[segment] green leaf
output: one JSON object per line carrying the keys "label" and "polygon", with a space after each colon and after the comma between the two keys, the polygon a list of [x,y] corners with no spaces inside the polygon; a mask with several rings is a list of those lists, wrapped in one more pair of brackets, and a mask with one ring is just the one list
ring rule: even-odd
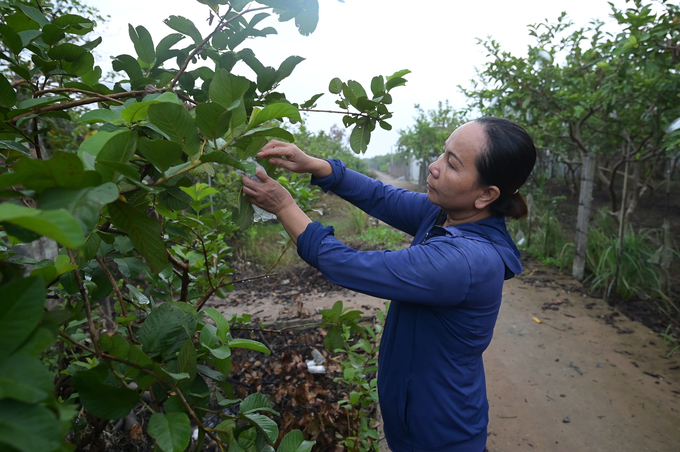
{"label": "green leaf", "polygon": [[279,67],[276,73],[276,83],[278,83],[284,79],[291,75],[296,66],[306,59],[299,56],[290,56],[283,61]]}
{"label": "green leaf", "polygon": [[222,343],[226,343],[227,334],[230,330],[230,326],[229,322],[220,312],[213,308],[208,308],[203,311],[214,321],[217,328],[217,336]]}
{"label": "green leaf", "polygon": [[67,210],[80,224],[84,235],[88,235],[98,223],[100,214],[104,205],[111,203],[117,199],[119,195],[118,187],[110,181],[97,187],[78,189],[53,188],[46,190],[40,198],[39,207],[44,210],[53,210],[63,208]]}
{"label": "green leaf", "polygon": [[299,430],[293,430],[286,434],[280,443],[277,452],[310,452],[316,441],[305,441],[303,433]]}
{"label": "green leaf", "polygon": [[358,153],[366,151],[370,140],[370,130],[368,126],[365,121],[358,121],[355,125],[350,136],[350,146],[354,152]]}
{"label": "green leaf", "polygon": [[51,187],[80,188],[101,184],[101,178],[93,172],[85,172],[82,161],[75,155],[70,153],[57,151],[50,160],[41,160],[24,157],[14,166],[14,173],[0,176],[0,188],[4,188],[21,183],[27,188],[41,193],[46,189]]}
{"label": "green leaf", "polygon": [[166,303],[164,303],[150,313],[144,322],[138,334],[138,338],[142,345],[144,351],[152,357],[165,353],[178,342],[184,342],[188,336],[187,332],[192,335],[196,328],[196,319],[189,315],[179,308]]}
{"label": "green leaf", "polygon": [[23,42],[21,38],[15,30],[11,26],[4,24],[0,24],[0,34],[2,37],[2,41],[13,54],[18,55],[23,49]]}
{"label": "green leaf", "polygon": [[384,93],[385,89],[385,84],[384,80],[382,76],[374,76],[371,82],[371,90],[374,96],[374,97],[378,97],[382,95]]}
{"label": "green leaf", "polygon": [[79,57],[87,51],[81,47],[75,44],[68,43],[64,43],[56,46],[52,48],[48,51],[48,55],[51,59],[56,60],[65,60],[71,62],[75,61]]}
{"label": "green leaf", "polygon": [[219,339],[216,334],[217,328],[214,326],[209,324],[205,324],[201,331],[200,338],[200,343],[204,346],[210,349],[214,347],[219,343]]}
{"label": "green leaf", "polygon": [[16,4],[26,15],[37,23],[42,27],[43,27],[51,22],[36,8],[28,5],[20,4]]}
{"label": "green leaf", "polygon": [[191,157],[200,153],[201,141],[198,134],[197,129],[191,116],[184,106],[172,103],[164,102],[149,106],[149,121],[156,126],[173,141],[179,143],[186,154]]}
{"label": "green leaf", "polygon": [[118,258],[113,260],[118,266],[118,268],[122,275],[128,278],[132,279],[136,279],[139,274],[144,270],[144,266],[142,262],[137,258],[129,257],[124,258]]}
{"label": "green leaf", "polygon": [[92,110],[85,113],[76,121],[77,123],[90,124],[104,122],[110,122],[112,123],[121,120],[121,112],[108,109],[98,109],[96,110]]}
{"label": "green leaf", "polygon": [[306,0],[302,5],[302,10],[298,12],[295,18],[295,23],[298,28],[299,33],[304,36],[307,36],[315,31],[319,18],[319,9],[318,0]]}
{"label": "green leaf", "polygon": [[122,129],[112,132],[100,131],[92,135],[81,143],[78,151],[78,155],[81,156],[86,153],[96,157],[108,141],[117,135],[128,132],[126,129]]}
{"label": "green leaf", "polygon": [[163,414],[157,412],[152,414],[148,426],[148,432],[156,441],[159,447],[165,452],[183,452],[189,444],[191,436],[191,427],[188,416],[184,413],[179,412]]}
{"label": "green leaf", "polygon": [[28,148],[23,144],[21,142],[9,140],[0,140],[0,149],[10,149],[22,153],[22,154],[30,156],[30,152]]}
{"label": "green leaf", "polygon": [[179,54],[179,50],[170,50],[173,46],[186,37],[181,34],[174,33],[164,37],[160,42],[156,48],[156,67],[160,66],[164,62],[171,58],[175,57]]}
{"label": "green leaf", "polygon": [[144,137],[139,140],[137,144],[137,151],[159,170],[163,173],[175,164],[179,163],[179,160],[183,154],[182,145],[176,142],[161,139],[157,140],[150,140]]}
{"label": "green leaf", "polygon": [[259,429],[263,432],[270,444],[274,444],[278,438],[279,430],[277,424],[271,419],[266,416],[260,414],[251,413],[243,415],[243,417],[255,425]]}
{"label": "green leaf", "polygon": [[329,91],[333,94],[339,94],[342,92],[343,88],[343,83],[338,77],[332,79],[329,85]]}
{"label": "green leaf", "polygon": [[323,92],[315,95],[311,98],[300,105],[300,108],[304,109],[311,108],[313,107],[318,99],[323,96]]}
{"label": "green leaf", "polygon": [[221,137],[227,133],[230,127],[231,117],[231,112],[227,111],[222,105],[215,103],[202,103],[195,108],[196,116],[195,123],[205,138],[209,140],[214,140]]}
{"label": "green leaf", "polygon": [[139,59],[149,67],[153,65],[155,61],[155,53],[153,40],[150,34],[146,28],[142,26],[134,27],[129,23],[129,34],[132,41],[133,41],[134,47]]}
{"label": "green leaf", "polygon": [[267,106],[252,117],[248,128],[252,129],[265,122],[274,119],[280,119],[287,117],[293,121],[297,122],[302,121],[298,110],[293,105],[284,103],[277,103],[275,104],[271,104]]}
{"label": "green leaf", "polygon": [[53,396],[54,390],[54,386],[51,375],[47,369],[37,357],[31,357],[23,355],[16,355],[0,362],[0,399],[9,398],[19,401],[30,403],[36,403],[44,401]]}
{"label": "green leaf", "polygon": [[182,190],[178,187],[175,186],[171,187],[167,187],[164,191],[159,194],[159,198],[162,203],[167,207],[173,210],[185,210],[189,208],[192,202],[192,198]]}
{"label": "green leaf", "polygon": [[236,159],[229,154],[225,152],[220,151],[216,151],[201,156],[200,160],[204,162],[216,162],[222,164],[226,164],[242,171],[248,172],[246,167],[243,162]]}
{"label": "green leaf", "polygon": [[247,92],[250,87],[250,81],[243,77],[233,75],[229,73],[224,69],[220,69],[215,74],[210,85],[209,94],[211,99],[229,110],[233,108],[234,103],[239,100]]}
{"label": "green leaf", "polygon": [[347,84],[349,88],[353,93],[356,97],[357,99],[361,97],[367,97],[367,93],[363,87],[360,83],[353,80],[349,80]]}
{"label": "green leaf", "polygon": [[226,381],[226,376],[221,373],[206,366],[202,365],[197,365],[197,371],[201,374],[216,381]]}
{"label": "green leaf", "polygon": [[[256,129],[253,129],[245,133],[236,145],[240,147],[245,138],[252,137],[273,137],[282,139],[289,142],[295,142],[295,136],[287,130],[279,127],[261,127]],[[254,148],[245,152],[246,156],[252,157],[266,144],[267,140],[265,141]]]}
{"label": "green leaf", "polygon": [[128,76],[130,81],[139,80],[144,78],[144,74],[139,63],[135,58],[131,56],[126,54],[122,54],[117,56],[112,62],[112,67],[116,72],[125,71]]}
{"label": "green leaf", "polygon": [[164,242],[161,237],[161,228],[159,222],[148,217],[145,213],[138,210],[126,203],[121,201],[117,201],[108,205],[108,211],[112,221],[120,230],[127,233],[130,239],[139,253],[146,258],[154,272],[160,272],[164,269],[168,262],[167,253]]}
{"label": "green leaf", "polygon": [[20,227],[55,240],[64,246],[71,248],[79,248],[86,242],[81,227],[78,223],[66,210],[62,209],[47,211],[43,211],[36,209],[30,209],[25,207],[7,203],[0,204],[0,222],[7,222]]}
{"label": "green leaf", "polygon": [[17,101],[17,97],[16,92],[9,82],[5,76],[0,74],[0,107],[11,108],[15,105]]}
{"label": "green leaf", "polygon": [[25,48],[27,46],[43,33],[38,30],[27,30],[18,33],[20,37],[22,40],[22,44]]}
{"label": "green leaf", "polygon": [[163,21],[166,25],[174,30],[191,37],[196,45],[200,44],[203,39],[201,34],[192,21],[181,16],[176,16],[172,15],[167,19]]}
{"label": "green leaf", "polygon": [[240,405],[240,413],[245,414],[256,411],[260,410],[264,410],[266,411],[271,410],[272,406],[270,397],[264,394],[258,392],[250,395],[243,400]]}
{"label": "green leaf", "polygon": [[260,352],[268,355],[272,353],[265,345],[259,342],[253,340],[245,339],[234,339],[229,342],[229,347],[234,348],[243,348]]}
{"label": "green leaf", "polygon": [[95,163],[95,170],[102,175],[102,180],[111,181],[117,179],[118,172],[122,172],[118,167],[118,171],[114,170],[110,164],[125,164],[131,159],[135,152],[137,145],[138,134],[133,131],[128,131],[116,135],[107,141],[98,154]]}
{"label": "green leaf", "polygon": [[195,346],[191,340],[186,340],[179,352],[177,358],[177,371],[181,373],[187,373],[192,381],[195,379],[197,371],[197,354]]}
{"label": "green leaf", "polygon": [[139,401],[139,393],[125,387],[116,387],[105,384],[101,374],[98,370],[94,369],[77,372],[72,378],[71,384],[78,391],[78,395],[82,404],[90,413],[103,419],[115,420],[126,416],[130,411]]}
{"label": "green leaf", "polygon": [[[63,435],[60,431],[60,424],[52,411],[42,406],[6,399],[0,401],[0,445],[10,446],[11,451],[17,450],[22,452],[49,451],[56,450],[63,441]],[[0,448],[5,450],[5,446]]]}
{"label": "green leaf", "polygon": [[66,15],[61,15],[55,18],[52,23],[57,26],[65,30],[65,32],[82,36],[87,34],[93,30],[95,24],[90,20],[75,14],[64,14]]}
{"label": "green leaf", "polygon": [[239,227],[241,231],[247,230],[252,224],[254,216],[254,209],[252,205],[248,200],[242,190],[239,194],[239,206],[233,213],[232,217],[235,225]]}
{"label": "green leaf", "polygon": [[129,106],[122,111],[121,114],[122,119],[126,121],[129,124],[145,120],[148,116],[148,110],[151,105],[158,103],[159,102],[152,101],[150,102],[140,102],[134,103]]}

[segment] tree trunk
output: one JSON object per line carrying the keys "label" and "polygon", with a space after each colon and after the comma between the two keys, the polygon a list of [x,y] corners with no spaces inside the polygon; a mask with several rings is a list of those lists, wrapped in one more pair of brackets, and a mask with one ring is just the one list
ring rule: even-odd
{"label": "tree trunk", "polygon": [[419,174],[419,178],[418,182],[419,190],[426,191],[426,186],[427,182],[426,181],[429,175],[429,162],[427,158],[423,158],[421,161]]}
{"label": "tree trunk", "polygon": [[587,238],[592,207],[592,202],[593,186],[596,162],[596,154],[588,152],[584,157],[582,169],[576,232],[575,239],[575,250],[572,271],[572,275],[579,281],[583,281],[586,261],[587,242]]}

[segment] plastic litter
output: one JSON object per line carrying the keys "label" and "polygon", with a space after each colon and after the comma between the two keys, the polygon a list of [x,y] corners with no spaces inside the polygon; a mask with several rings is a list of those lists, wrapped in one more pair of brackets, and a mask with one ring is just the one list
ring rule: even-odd
{"label": "plastic litter", "polygon": [[308,372],[311,373],[321,374],[326,373],[326,368],[321,364],[326,361],[323,355],[317,350],[313,348],[311,353],[313,359],[306,361]]}

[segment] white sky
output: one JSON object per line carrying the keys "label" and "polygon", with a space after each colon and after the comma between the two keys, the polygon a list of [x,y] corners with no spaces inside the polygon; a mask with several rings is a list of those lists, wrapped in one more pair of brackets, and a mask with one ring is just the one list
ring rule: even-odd
{"label": "white sky", "polygon": [[[301,103],[317,93],[326,93],[318,102],[319,109],[334,109],[336,97],[328,92],[328,84],[333,77],[357,80],[369,91],[371,77],[378,75],[390,75],[400,69],[411,69],[406,86],[393,89],[392,120],[393,131],[388,132],[376,127],[366,156],[387,154],[396,143],[399,129],[407,129],[413,122],[416,102],[426,110],[435,109],[438,101],[449,100],[454,107],[464,107],[465,99],[456,85],[468,86],[475,73],[473,68],[482,66],[485,60],[482,47],[476,44],[476,39],[491,36],[502,44],[502,48],[516,54],[525,54],[527,45],[533,41],[528,34],[527,25],[556,19],[562,11],[567,11],[569,19],[584,27],[593,17],[608,21],[611,10],[606,0],[482,0],[472,1],[450,0],[346,0],[344,4],[334,0],[320,0],[320,18],[317,30],[307,38],[298,34],[292,21],[284,23],[270,22],[280,34],[247,41],[239,48],[250,47],[262,63],[276,68],[289,55],[298,55],[306,58],[281,85],[289,100]],[[110,22],[97,30],[103,37],[103,43],[95,50],[101,58],[98,62],[106,73],[110,69],[109,56],[127,53],[134,56],[134,49],[128,35],[128,23],[145,26],[153,36],[155,45],[167,34],[175,32],[161,22],[171,15],[182,15],[192,20],[205,36],[211,31],[207,23],[208,7],[193,0],[85,0],[111,17]],[[334,123],[342,126],[342,115],[315,113],[309,116],[307,124],[311,130],[329,130]],[[249,70],[243,62],[234,68],[246,75]],[[613,0],[620,9],[625,6],[624,0]]]}

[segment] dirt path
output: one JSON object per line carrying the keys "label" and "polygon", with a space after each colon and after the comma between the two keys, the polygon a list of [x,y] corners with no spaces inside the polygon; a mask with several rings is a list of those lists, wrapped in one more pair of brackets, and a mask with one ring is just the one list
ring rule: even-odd
{"label": "dirt path", "polygon": [[[605,301],[584,296],[575,280],[530,260],[524,260],[524,274],[507,282],[504,287],[503,302],[491,345],[484,355],[490,410],[488,452],[540,451],[561,452],[680,452],[680,351],[668,359],[663,339],[642,325],[629,320],[607,305]],[[328,291],[326,287],[300,288],[285,280],[272,282],[272,290],[269,296],[236,289],[225,302],[216,304],[224,311],[252,313],[265,322],[314,315],[321,309],[329,308],[337,300],[370,314],[374,308],[384,308],[384,301],[346,290]],[[414,185],[381,175],[388,182],[411,189]]]}

